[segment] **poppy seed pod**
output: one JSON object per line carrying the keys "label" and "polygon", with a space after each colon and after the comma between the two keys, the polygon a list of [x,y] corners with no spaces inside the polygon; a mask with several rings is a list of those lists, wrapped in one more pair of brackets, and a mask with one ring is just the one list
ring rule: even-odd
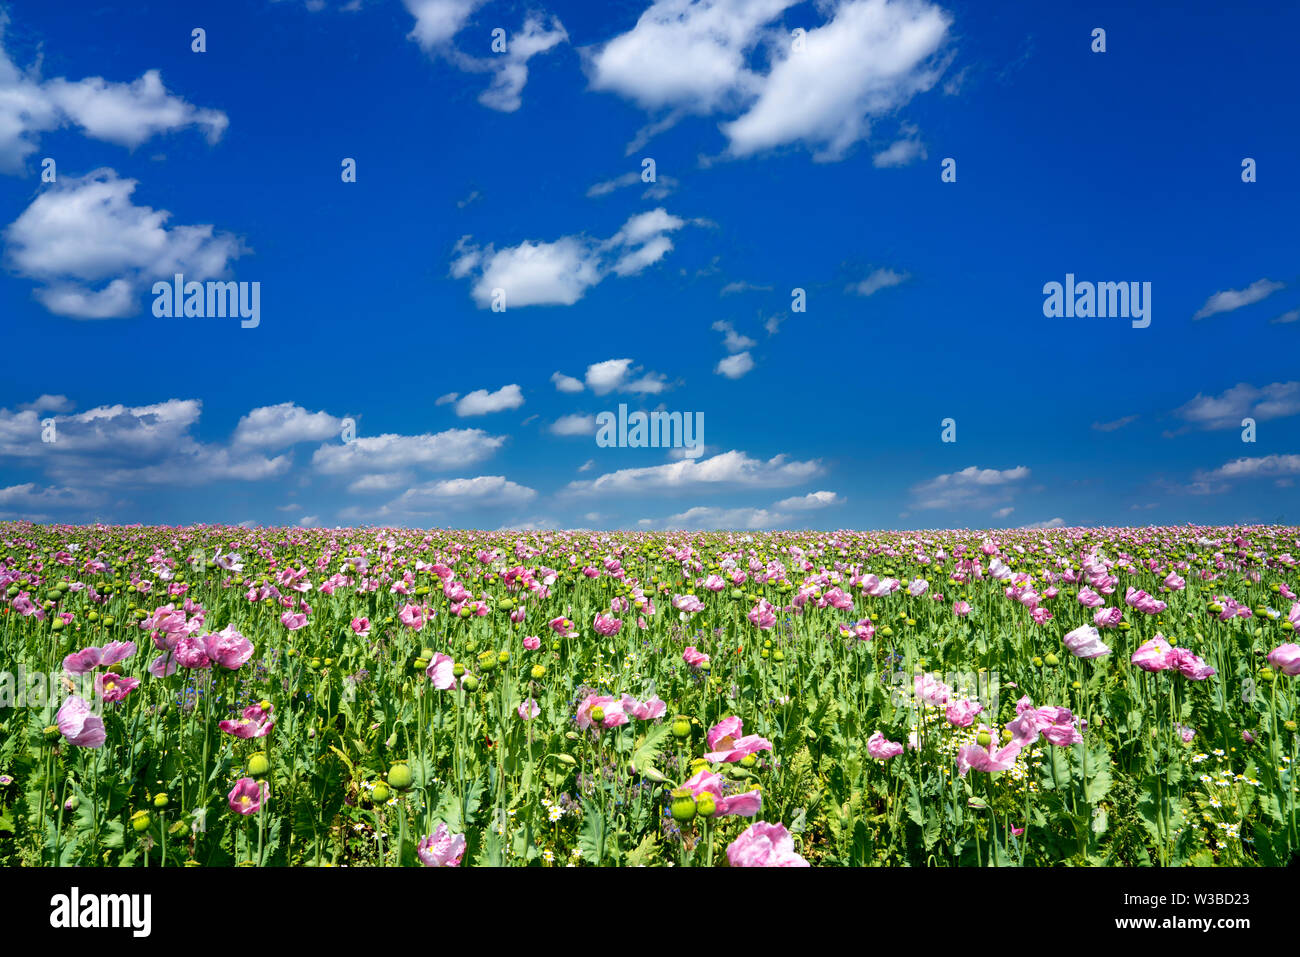
{"label": "poppy seed pod", "polygon": [[263,752],[259,752],[252,755],[249,760],[247,768],[249,775],[254,778],[260,778],[266,775],[269,770],[269,760],[267,754]]}
{"label": "poppy seed pod", "polygon": [[671,793],[670,809],[672,818],[680,824],[689,823],[697,815],[697,805],[690,788],[680,788]]}
{"label": "poppy seed pod", "polygon": [[134,813],[131,818],[131,822],[133,829],[137,832],[144,832],[150,827],[151,821],[151,813],[147,810],[141,810]]}
{"label": "poppy seed pod", "polygon": [[673,736],[679,739],[683,739],[689,737],[691,733],[691,725],[689,719],[684,716],[678,716],[674,721],[671,728],[671,732]]}
{"label": "poppy seed pod", "polygon": [[977,743],[982,747],[987,747],[990,745],[992,738],[988,731],[980,731],[977,736]]}
{"label": "poppy seed pod", "polygon": [[411,787],[413,778],[409,766],[400,763],[393,765],[388,774],[388,782],[391,786],[400,790],[405,790]]}

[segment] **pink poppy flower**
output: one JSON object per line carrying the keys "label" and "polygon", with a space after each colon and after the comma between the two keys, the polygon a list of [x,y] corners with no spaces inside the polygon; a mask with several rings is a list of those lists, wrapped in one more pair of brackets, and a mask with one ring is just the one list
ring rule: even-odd
{"label": "pink poppy flower", "polygon": [[596,614],[593,627],[597,634],[608,637],[618,634],[622,626],[622,621],[608,614]]}
{"label": "pink poppy flower", "polygon": [[687,646],[682,657],[685,663],[694,668],[697,668],[710,662],[710,656],[699,651],[693,646]]}
{"label": "pink poppy flower", "polygon": [[674,608],[683,613],[695,613],[704,610],[705,606],[696,596],[690,594],[674,596],[671,602]]}
{"label": "pink poppy flower", "polygon": [[977,745],[965,745],[960,748],[958,754],[958,764],[959,776],[964,777],[970,769],[991,773],[1007,770],[1014,766],[1016,759],[1022,748],[1021,742],[1014,738],[1006,746],[996,751]]}
{"label": "pink poppy flower", "polygon": [[264,781],[260,783],[251,778],[245,777],[240,779],[229,793],[228,798],[228,805],[231,811],[246,816],[257,813],[268,796],[269,792],[269,785]]}
{"label": "pink poppy flower", "polygon": [[1080,588],[1077,596],[1079,603],[1088,608],[1096,608],[1105,604],[1105,599],[1101,596],[1091,589],[1085,586]]}
{"label": "pink poppy flower", "polygon": [[591,713],[594,709],[599,708],[603,711],[603,717],[599,723],[606,728],[611,728],[628,723],[628,717],[624,712],[621,700],[610,696],[599,696],[593,693],[589,695],[579,704],[576,715],[576,722],[583,731],[597,724]]}
{"label": "pink poppy flower", "polygon": [[624,712],[640,720],[648,720],[661,717],[666,713],[666,703],[656,696],[651,696],[647,701],[641,702],[625,693],[621,697],[621,705]]}
{"label": "pink poppy flower", "polygon": [[969,727],[973,722],[975,717],[983,711],[983,707],[979,702],[970,700],[962,700],[949,703],[946,709],[946,716],[949,723],[956,727]]}
{"label": "pink poppy flower", "polygon": [[94,713],[88,703],[80,697],[71,696],[61,706],[55,718],[60,732],[71,744],[81,747],[98,748],[106,742],[106,733],[102,718]]}
{"label": "pink poppy flower", "polygon": [[97,694],[105,702],[114,703],[125,699],[140,683],[139,679],[118,675],[110,672],[97,675],[95,685]]}
{"label": "pink poppy flower", "polygon": [[280,619],[283,625],[291,631],[295,631],[303,627],[307,624],[308,618],[306,614],[300,612],[296,613],[286,612],[282,614]]}
{"label": "pink poppy flower", "polygon": [[810,867],[809,863],[794,851],[793,838],[782,824],[772,825],[762,821],[753,823],[727,847],[727,856],[730,867]]}
{"label": "pink poppy flower", "polygon": [[683,783],[682,788],[691,790],[691,796],[698,800],[705,792],[715,797],[716,817],[733,816],[751,817],[760,812],[762,807],[761,791],[751,790],[724,797],[724,781],[721,775],[702,770]]}
{"label": "pink poppy flower", "polygon": [[904,752],[903,744],[890,741],[884,737],[880,731],[876,731],[868,738],[867,745],[868,753],[874,758],[881,760],[888,760]]}
{"label": "pink poppy flower", "polygon": [[1110,628],[1117,627],[1122,620],[1122,612],[1120,608],[1116,607],[1110,607],[1108,608],[1099,608],[1094,615],[1094,625],[1098,628]]}
{"label": "pink poppy flower", "polygon": [[548,622],[549,627],[556,633],[564,637],[570,638],[574,638],[578,636],[572,621],[563,617],[557,617]]}
{"label": "pink poppy flower", "polygon": [[232,624],[228,624],[223,630],[203,636],[205,652],[208,658],[228,670],[236,670],[250,659],[254,650],[253,643],[236,630]]}
{"label": "pink poppy flower", "polygon": [[370,620],[366,617],[360,617],[351,619],[351,627],[355,634],[364,638],[369,636],[371,627]]}
{"label": "pink poppy flower", "polygon": [[428,610],[411,604],[406,604],[399,610],[398,617],[402,624],[412,629],[417,631],[422,629],[425,623],[425,612]]}
{"label": "pink poppy flower", "polygon": [[527,721],[537,717],[540,713],[540,708],[534,699],[530,698],[520,704],[517,709],[517,713],[522,720]]}
{"label": "pink poppy flower", "polygon": [[535,636],[528,636],[523,639],[523,647],[527,650],[537,650],[540,648],[541,644],[540,638]]}
{"label": "pink poppy flower", "polygon": [[1270,652],[1267,659],[1270,665],[1289,676],[1295,676],[1300,675],[1300,645],[1292,643],[1281,644]]}
{"label": "pink poppy flower", "polygon": [[917,699],[932,706],[944,706],[951,699],[952,691],[950,687],[930,674],[921,674],[914,676],[914,694]]}
{"label": "pink poppy flower", "polygon": [[958,617],[966,617],[971,612],[972,608],[968,601],[962,600],[955,600],[953,607],[954,615]]}
{"label": "pink poppy flower", "polygon": [[239,720],[224,720],[219,723],[219,727],[222,731],[243,739],[257,738],[266,736],[274,726],[276,720],[272,717],[273,705],[264,710],[258,705],[251,705],[244,710]]}
{"label": "pink poppy flower", "polygon": [[466,849],[466,839],[464,835],[452,835],[444,822],[440,823],[433,834],[422,838],[417,845],[417,855],[425,866],[436,867],[454,867],[459,866]]}
{"label": "pink poppy flower", "polygon": [[68,655],[63,659],[63,670],[71,675],[81,675],[92,671],[101,663],[102,651],[98,646],[90,646],[79,651]]}
{"label": "pink poppy flower", "polygon": [[149,673],[155,677],[162,678],[167,677],[173,674],[177,671],[178,665],[175,654],[170,651],[156,657],[150,665],[148,669]]}
{"label": "pink poppy flower", "polygon": [[758,604],[749,611],[747,617],[750,622],[761,630],[771,629],[776,623],[777,619],[774,607],[764,599],[760,599]]}
{"label": "pink poppy flower", "polygon": [[1150,672],[1158,672],[1174,667],[1169,657],[1173,647],[1157,632],[1157,635],[1139,647],[1131,657],[1131,662],[1143,670]]}
{"label": "pink poppy flower", "polygon": [[1172,667],[1177,668],[1182,675],[1191,680],[1204,680],[1216,674],[1216,669],[1208,665],[1199,657],[1186,649],[1176,647],[1170,652],[1169,657]]}
{"label": "pink poppy flower", "polygon": [[451,657],[442,653],[436,653],[426,669],[426,674],[436,689],[441,690],[450,690],[455,687],[456,679],[454,673],[455,664]]}
{"label": "pink poppy flower", "polygon": [[207,654],[206,646],[202,638],[188,635],[179,640],[175,649],[175,657],[180,666],[191,669],[202,669],[211,667],[211,661]]}
{"label": "pink poppy flower", "polygon": [[759,735],[741,735],[743,728],[742,720],[736,715],[723,720],[711,728],[705,737],[709,751],[703,756],[706,760],[716,763],[735,763],[749,755],[761,750],[772,750],[772,743]]}
{"label": "pink poppy flower", "polygon": [[1104,656],[1111,653],[1111,649],[1102,642],[1096,628],[1084,625],[1077,628],[1065,635],[1063,641],[1068,650],[1077,657],[1087,659]]}

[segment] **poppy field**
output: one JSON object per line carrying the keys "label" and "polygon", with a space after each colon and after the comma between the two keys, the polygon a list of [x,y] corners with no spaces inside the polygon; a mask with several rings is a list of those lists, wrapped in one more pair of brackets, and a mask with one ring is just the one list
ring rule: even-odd
{"label": "poppy field", "polygon": [[458,530],[1,525],[0,538],[0,866],[1285,866],[1299,851],[1296,768],[1300,529],[1278,526],[1018,529],[993,531],[692,533],[484,532]]}

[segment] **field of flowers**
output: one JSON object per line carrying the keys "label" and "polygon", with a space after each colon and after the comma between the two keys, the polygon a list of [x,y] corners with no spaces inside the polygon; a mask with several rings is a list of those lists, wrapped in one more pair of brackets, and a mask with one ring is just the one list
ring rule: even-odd
{"label": "field of flowers", "polygon": [[461,866],[1286,865],[1297,852],[1297,710],[1300,528],[1254,526],[906,532],[629,533],[38,526],[8,522],[0,535],[0,865],[163,866],[298,865]]}

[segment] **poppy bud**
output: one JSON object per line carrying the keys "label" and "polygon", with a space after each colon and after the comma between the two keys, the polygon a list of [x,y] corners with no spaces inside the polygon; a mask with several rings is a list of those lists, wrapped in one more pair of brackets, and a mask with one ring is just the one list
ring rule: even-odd
{"label": "poppy bud", "polygon": [[1048,668],[1053,668],[1059,665],[1059,658],[1053,653],[1048,652],[1044,659],[1044,663]]}
{"label": "poppy bud", "polygon": [[463,686],[467,691],[472,692],[476,691],[479,686],[479,680],[475,675],[471,674],[465,677],[463,681]]}

